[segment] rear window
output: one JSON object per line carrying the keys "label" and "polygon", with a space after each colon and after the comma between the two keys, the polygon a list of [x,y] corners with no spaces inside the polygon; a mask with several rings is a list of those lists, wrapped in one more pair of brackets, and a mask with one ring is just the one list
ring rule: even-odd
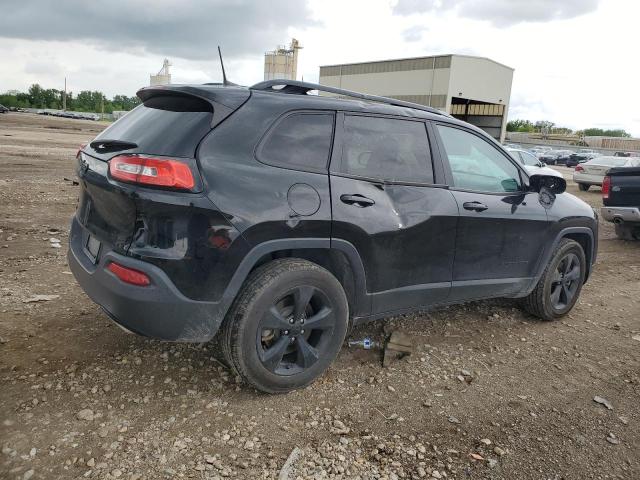
{"label": "rear window", "polygon": [[166,95],[151,98],[118,120],[99,135],[95,140],[118,140],[136,143],[138,147],[128,152],[180,157],[194,157],[196,148],[204,136],[210,131],[213,112],[211,104],[205,101],[194,97],[170,95]]}

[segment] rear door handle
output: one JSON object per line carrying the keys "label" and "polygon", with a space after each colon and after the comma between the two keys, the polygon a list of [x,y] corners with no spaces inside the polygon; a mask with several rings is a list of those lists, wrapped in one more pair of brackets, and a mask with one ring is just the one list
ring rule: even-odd
{"label": "rear door handle", "polygon": [[340,200],[344,203],[350,205],[355,205],[359,207],[365,207],[370,206],[375,204],[375,201],[362,195],[358,194],[348,195],[350,194],[344,194],[340,196]]}
{"label": "rear door handle", "polygon": [[473,202],[467,202],[463,203],[463,209],[479,212],[481,212],[488,209],[488,206],[480,202],[476,201],[471,201]]}

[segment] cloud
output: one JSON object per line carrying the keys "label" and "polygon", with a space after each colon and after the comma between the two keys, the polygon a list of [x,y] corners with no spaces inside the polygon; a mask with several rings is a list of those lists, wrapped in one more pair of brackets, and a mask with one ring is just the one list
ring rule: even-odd
{"label": "cloud", "polygon": [[402,33],[404,40],[408,42],[416,42],[422,40],[423,34],[427,32],[428,28],[424,26],[418,25],[414,25],[414,26],[407,28]]}
{"label": "cloud", "polygon": [[59,75],[63,73],[63,69],[57,62],[50,60],[30,60],[25,64],[24,68],[24,72],[28,74],[37,75],[41,75],[45,74],[50,75]]}
{"label": "cloud", "polygon": [[416,14],[453,11],[457,16],[487,21],[497,26],[509,26],[520,23],[531,22],[545,22],[554,20],[569,19],[597,10],[599,0],[486,0],[482,1],[474,0],[399,0],[393,8],[393,13],[402,16]]}
{"label": "cloud", "polygon": [[172,56],[195,60],[217,58],[217,44],[221,45],[224,56],[243,56],[262,52],[265,47],[282,43],[287,37],[288,27],[303,28],[315,25],[305,2],[282,0],[195,0],[188,2],[177,0],[111,0],[107,2],[97,2],[82,0],[60,0],[53,2],[46,0],[3,0],[3,12],[10,12],[0,31],[0,37],[34,40],[91,42],[102,48],[118,51],[127,51],[138,49],[163,56]]}

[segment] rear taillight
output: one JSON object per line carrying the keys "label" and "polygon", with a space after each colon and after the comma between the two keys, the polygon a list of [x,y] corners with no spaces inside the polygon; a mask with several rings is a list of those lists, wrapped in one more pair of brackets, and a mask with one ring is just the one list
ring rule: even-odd
{"label": "rear taillight", "polygon": [[109,161],[109,172],[112,178],[126,182],[152,186],[156,186],[186,190],[191,190],[195,187],[195,182],[193,174],[189,165],[180,160],[167,158],[158,158],[136,155],[121,155],[113,158]]}
{"label": "rear taillight", "polygon": [[76,157],[80,154],[82,150],[86,147],[87,143],[83,143],[79,145],[76,155]]}
{"label": "rear taillight", "polygon": [[584,168],[580,165],[576,165],[575,170],[576,172],[580,172],[584,171]]}
{"label": "rear taillight", "polygon": [[611,179],[609,176],[605,176],[603,180],[602,187],[602,195],[603,199],[608,199],[611,187]]}
{"label": "rear taillight", "polygon": [[151,282],[148,276],[144,273],[140,271],[123,266],[112,261],[106,268],[119,278],[123,282],[139,286],[148,286]]}

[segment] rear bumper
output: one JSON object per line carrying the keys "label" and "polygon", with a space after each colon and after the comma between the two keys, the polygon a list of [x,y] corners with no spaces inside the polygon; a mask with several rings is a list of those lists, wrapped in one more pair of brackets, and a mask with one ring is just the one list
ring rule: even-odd
{"label": "rear bumper", "polygon": [[573,178],[574,182],[579,183],[590,185],[596,185],[601,186],[603,182],[604,175],[599,175],[579,173],[574,173]]}
{"label": "rear bumper", "polygon": [[635,223],[640,223],[640,208],[636,207],[601,207],[601,213],[603,218],[608,221],[612,222],[619,221]]}
{"label": "rear bumper", "polygon": [[[141,335],[164,340],[188,342],[204,342],[210,340],[216,333],[222,321],[225,312],[220,303],[196,301],[187,298],[179,291],[163,271],[154,265],[107,250],[104,245],[95,264],[85,251],[87,233],[74,216],[71,227],[68,256],[68,264],[77,281],[90,298],[104,309],[111,318],[126,329]],[[105,267],[112,261],[143,272],[151,279],[151,285],[142,287],[124,283]]]}

